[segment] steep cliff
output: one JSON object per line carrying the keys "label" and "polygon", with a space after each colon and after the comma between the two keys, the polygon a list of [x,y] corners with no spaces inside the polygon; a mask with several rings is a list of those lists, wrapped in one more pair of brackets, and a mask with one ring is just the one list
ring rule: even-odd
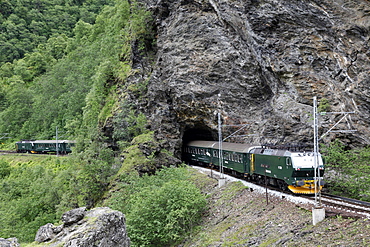
{"label": "steep cliff", "polygon": [[[370,25],[370,2],[366,0],[285,1],[269,0],[186,0],[179,1],[169,0],[143,0],[153,13],[157,38],[155,60],[148,82],[148,89],[143,109],[150,118],[151,129],[155,130],[157,139],[167,139],[167,148],[179,156],[182,142],[192,139],[217,139],[217,113],[220,109],[224,125],[240,125],[222,128],[224,137],[247,124],[237,135],[247,135],[232,140],[259,144],[263,143],[282,144],[302,143],[312,145],[313,133],[312,125],[313,97],[317,96],[322,110],[336,112],[357,112],[346,117],[337,127],[341,129],[357,129],[356,133],[332,133],[323,140],[327,142],[339,137],[345,144],[358,146],[370,144],[370,97],[370,53],[369,49]],[[320,133],[325,132],[343,116],[336,114],[324,116],[320,119]]]}

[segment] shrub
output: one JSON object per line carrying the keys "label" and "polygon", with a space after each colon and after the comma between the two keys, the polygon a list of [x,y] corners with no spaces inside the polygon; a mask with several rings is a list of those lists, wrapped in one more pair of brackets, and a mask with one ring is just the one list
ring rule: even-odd
{"label": "shrub", "polygon": [[190,173],[186,167],[176,168],[173,167],[164,169],[151,176],[145,175],[141,177],[131,174],[122,175],[119,182],[110,197],[104,205],[124,212],[127,218],[127,224],[128,232],[132,242],[132,246],[169,246],[178,242],[190,231],[196,226],[206,205],[206,201],[205,196],[201,194],[200,190],[190,181]]}
{"label": "shrub", "polygon": [[180,240],[186,232],[188,232],[194,227],[201,217],[201,213],[206,204],[205,198],[200,193],[198,189],[192,184],[186,181],[175,180],[167,182],[160,187],[155,189],[148,187],[131,199],[132,208],[127,217],[128,231],[134,246],[168,246],[173,244]]}
{"label": "shrub", "polygon": [[327,182],[330,193],[342,195],[364,200],[370,201],[370,190],[368,185],[370,181],[370,167],[369,163],[370,149],[366,148],[350,150],[346,150],[346,147],[338,141],[336,141],[327,146],[322,146],[322,153],[324,154],[326,166],[326,174],[325,179]]}

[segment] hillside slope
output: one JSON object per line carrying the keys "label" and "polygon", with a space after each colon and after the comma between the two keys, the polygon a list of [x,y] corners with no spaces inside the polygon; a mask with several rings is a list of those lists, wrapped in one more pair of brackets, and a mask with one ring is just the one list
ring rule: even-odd
{"label": "hillside slope", "polygon": [[[224,186],[219,189],[215,174],[213,179],[204,174],[202,178],[204,186],[203,191],[209,194],[209,207],[203,218],[203,222],[200,229],[181,244],[182,247],[197,246],[369,246],[370,242],[370,230],[369,219],[358,219],[338,217],[336,216],[328,217],[323,221],[314,226],[312,224],[312,213],[300,205],[287,201],[286,199],[269,196],[269,202],[267,205],[265,194],[257,191],[252,191],[239,182],[229,182]],[[203,181],[214,181],[206,183]]]}

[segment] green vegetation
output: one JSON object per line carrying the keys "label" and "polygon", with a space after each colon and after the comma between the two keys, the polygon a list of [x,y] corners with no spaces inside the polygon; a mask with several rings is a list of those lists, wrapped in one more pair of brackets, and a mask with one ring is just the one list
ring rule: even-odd
{"label": "green vegetation", "polygon": [[[67,157],[37,156],[4,156],[0,158],[0,237],[10,237],[15,236],[22,241],[33,241],[37,230],[41,226],[49,222],[55,222],[59,220],[61,214],[72,205],[65,205],[67,201],[65,200],[67,195],[74,195],[69,190],[74,188],[74,178],[75,168],[71,159]],[[71,203],[77,204],[78,199],[74,196],[67,199]]]}
{"label": "green vegetation", "polygon": [[[205,198],[192,182],[189,171],[185,168],[167,168],[153,176],[145,175],[141,172],[155,173],[156,167],[154,156],[159,153],[164,157],[172,156],[167,151],[158,149],[159,145],[154,140],[153,133],[146,129],[147,120],[145,115],[136,111],[135,104],[126,99],[126,95],[140,99],[145,94],[148,81],[128,83],[126,79],[137,72],[131,68],[133,54],[142,58],[150,55],[154,40],[150,20],[151,14],[134,1],[96,0],[71,2],[42,0],[35,3],[29,0],[13,3],[6,0],[0,2],[0,29],[4,31],[0,36],[0,133],[7,133],[12,139],[2,140],[1,148],[13,149],[15,141],[22,139],[53,139],[58,126],[60,138],[78,140],[72,156],[64,157],[13,155],[0,157],[0,238],[16,237],[22,242],[32,242],[39,227],[50,222],[58,222],[62,213],[72,208],[84,206],[93,207],[102,204],[120,210],[126,214],[129,233],[133,246],[167,246],[178,242],[195,227],[206,204]],[[103,129],[108,123],[113,130],[108,134]],[[111,187],[119,187],[115,192],[108,192]],[[142,146],[150,153],[143,155]],[[105,203],[102,198],[109,198]]]}
{"label": "green vegetation", "polygon": [[[109,3],[109,0],[70,1],[52,0],[40,0],[36,2],[31,0],[15,1],[5,0],[1,0],[0,5],[0,30],[2,30],[0,37],[0,66],[5,63],[23,58],[27,53],[32,52],[35,48],[44,49],[43,45],[51,38],[57,40],[61,35],[72,36],[72,30],[76,23],[80,20],[90,24],[94,23],[97,14],[103,6]],[[62,56],[64,52],[62,48],[54,45],[53,54],[57,58]]]}
{"label": "green vegetation", "polygon": [[185,167],[180,168],[167,168],[157,172],[155,176],[145,175],[141,177],[133,174],[125,174],[121,175],[114,191],[105,203],[106,206],[125,212],[127,219],[128,231],[133,246],[170,246],[178,242],[185,237],[185,234],[191,232],[192,230],[201,219],[201,215],[205,208],[206,204],[205,196],[201,194],[199,189],[190,181],[190,171]]}
{"label": "green vegetation", "polygon": [[345,146],[338,141],[336,141],[327,146],[322,146],[322,152],[325,156],[326,168],[326,173],[325,177],[330,193],[341,195],[363,200],[370,201],[370,189],[369,185],[370,181],[370,167],[369,163],[370,157],[370,148],[357,149],[353,150],[346,150]]}
{"label": "green vegetation", "polygon": [[[117,88],[122,87],[127,76],[131,74],[131,48],[132,42],[137,43],[144,53],[146,43],[152,43],[152,31],[148,27],[150,13],[145,11],[134,2],[124,1],[110,2],[98,1],[79,2],[75,4],[64,3],[60,5],[53,5],[49,3],[40,2],[41,7],[32,9],[31,4],[22,7],[26,12],[50,10],[49,14],[58,13],[49,9],[55,8],[63,12],[71,8],[75,9],[73,18],[66,14],[55,17],[42,17],[49,25],[53,25],[53,18],[69,17],[70,25],[64,26],[61,20],[55,20],[55,24],[60,24],[60,29],[51,28],[50,35],[42,34],[42,37],[49,37],[38,45],[19,56],[17,60],[6,59],[6,63],[0,63],[0,133],[9,133],[12,138],[9,142],[21,139],[49,139],[55,137],[55,127],[58,126],[60,132],[64,133],[64,138],[80,138],[83,143],[85,138],[91,139],[90,134],[97,135],[98,127],[104,124],[123,103],[118,103]],[[11,5],[10,13],[17,12],[21,6]],[[23,17],[31,19],[27,22],[32,22],[32,17]],[[7,23],[5,19],[1,24]],[[18,39],[24,41],[23,37]],[[95,13],[100,10],[99,14]]]}
{"label": "green vegetation", "polygon": [[322,98],[319,103],[318,108],[318,112],[326,112],[330,111],[330,104],[328,99],[326,98]]}
{"label": "green vegetation", "polygon": [[[206,188],[209,181],[196,179],[187,168],[169,168],[158,171],[153,177],[143,173],[153,174],[160,165],[156,164],[155,156],[171,157],[167,150],[162,150],[147,127],[147,120],[145,115],[137,111],[135,104],[146,94],[148,81],[128,82],[127,78],[139,72],[132,69],[132,56],[150,57],[155,40],[151,25],[150,14],[135,1],[117,0],[62,1],[58,0],[20,1],[0,0],[0,119],[0,133],[7,133],[12,139],[2,140],[1,148],[13,149],[15,141],[22,139],[53,139],[58,126],[60,138],[78,140],[72,156],[65,157],[14,155],[0,156],[0,238],[16,237],[22,242],[32,242],[38,227],[50,222],[58,222],[62,213],[72,208],[84,206],[91,207],[103,204],[126,213],[129,233],[133,246],[169,246],[178,243],[194,230],[206,205],[206,200],[197,187]],[[331,190],[369,200],[369,166],[366,162],[369,156],[369,149],[345,151],[343,146],[336,144],[326,149],[328,167],[340,175],[329,181]],[[225,204],[245,187],[236,183],[227,188],[227,193],[221,199]],[[329,109],[328,102],[322,99],[319,110]],[[231,227],[231,219],[224,227]],[[209,238],[216,239],[220,236],[216,235]]]}

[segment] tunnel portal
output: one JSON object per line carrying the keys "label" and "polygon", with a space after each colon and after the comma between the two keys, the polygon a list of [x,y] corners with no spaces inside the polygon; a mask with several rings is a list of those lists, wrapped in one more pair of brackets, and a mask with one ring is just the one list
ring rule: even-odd
{"label": "tunnel portal", "polygon": [[183,142],[183,146],[184,145],[189,142],[195,140],[200,140],[213,141],[217,140],[217,132],[207,127],[196,127],[194,128],[190,128],[184,131],[183,138],[182,137]]}

